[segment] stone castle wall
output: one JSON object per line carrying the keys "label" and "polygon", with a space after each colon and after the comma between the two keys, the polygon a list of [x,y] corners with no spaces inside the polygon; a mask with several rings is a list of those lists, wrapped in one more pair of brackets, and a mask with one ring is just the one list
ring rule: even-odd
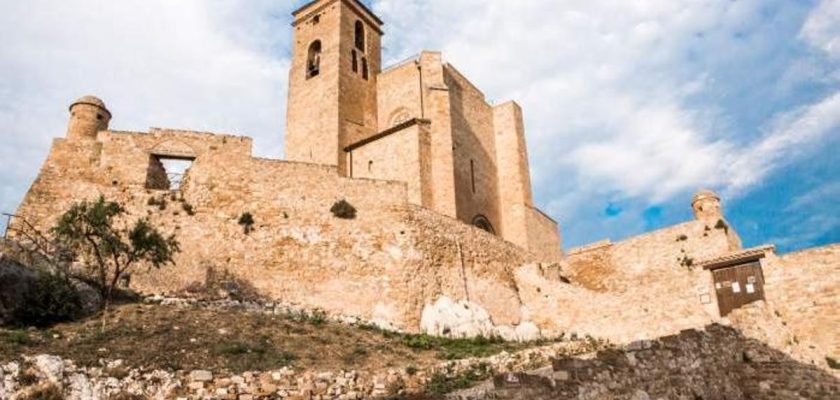
{"label": "stone castle wall", "polygon": [[[133,218],[147,218],[165,232],[176,233],[184,251],[176,257],[177,265],[154,271],[141,270],[134,274],[131,285],[145,293],[174,293],[204,282],[209,268],[228,271],[266,297],[308,309],[322,309],[331,314],[357,317],[390,328],[450,335],[501,335],[512,340],[569,335],[598,337],[620,343],[657,337],[719,321],[709,273],[686,262],[728,253],[733,232],[694,221],[614,244],[608,243],[572,251],[560,264],[537,264],[543,260],[500,238],[428,209],[410,204],[410,186],[405,183],[341,177],[336,167],[252,158],[249,138],[154,129],[149,134],[101,131],[97,140],[56,140],[47,161],[17,213],[45,232],[73,202],[103,196],[123,203]],[[836,338],[819,326],[837,323],[831,309],[837,300],[830,281],[813,289],[825,297],[808,295],[782,310],[794,331],[830,346]],[[768,265],[768,301],[774,306],[771,294],[795,289],[772,287],[774,281],[795,285],[819,274],[834,275],[836,248],[787,256],[794,262],[823,263],[806,274],[792,270],[789,263],[777,270]],[[194,158],[179,194],[146,188],[148,170],[159,168],[156,157]],[[359,210],[355,220],[338,219],[329,212],[332,205],[343,198]],[[254,215],[254,230],[247,234],[237,220],[246,211]],[[823,301],[821,308],[803,311],[805,299]],[[570,275],[572,284],[564,282],[562,274]]]}
{"label": "stone castle wall", "polygon": [[559,261],[563,255],[560,244],[562,240],[557,223],[537,208],[523,205],[512,207],[524,209],[526,231],[527,237],[527,245],[529,250],[538,256],[539,260],[550,261]]}
{"label": "stone castle wall", "polygon": [[[232,137],[155,130],[149,134],[101,132],[99,141],[57,140],[39,176],[17,212],[45,232],[73,202],[102,195],[125,204],[133,217],[147,217],[166,232],[175,232],[183,246],[175,267],[134,275],[133,285],[149,293],[175,291],[204,280],[207,268],[226,269],[254,285],[256,289],[267,296],[338,314],[352,315],[405,329],[417,329],[422,308],[442,296],[470,299],[482,305],[498,324],[518,324],[522,317],[512,276],[513,268],[531,260],[531,256],[515,246],[458,221],[409,204],[405,183],[341,178],[334,167],[250,158],[250,140]],[[182,188],[183,201],[171,199],[169,192],[145,189],[150,153],[167,153],[167,148],[179,154],[192,153],[196,157]],[[329,212],[331,205],[344,198],[359,210],[356,220],[339,220]],[[252,213],[256,222],[254,231],[247,235],[237,221],[244,212]],[[188,215],[183,204],[191,205],[196,215]],[[164,210],[158,204],[164,199],[168,203]]]}
{"label": "stone castle wall", "polygon": [[[540,271],[539,259],[514,245],[450,217],[409,203],[410,185],[395,182],[342,178],[335,167],[255,158],[250,157],[251,141],[243,138],[156,129],[147,134],[103,131],[96,140],[56,140],[48,159],[17,213],[46,231],[73,202],[102,195],[125,204],[132,217],[147,217],[164,231],[176,234],[184,251],[176,257],[177,265],[156,271],[138,271],[131,284],[146,293],[176,292],[203,282],[209,268],[229,271],[265,296],[307,308],[320,308],[332,314],[359,317],[385,326],[418,331],[423,318],[429,331],[456,334],[496,334],[525,339],[571,332],[622,341],[653,337],[709,322],[694,306],[696,295],[686,296],[686,302],[673,301],[673,297],[649,296],[651,304],[633,303],[616,294],[598,293],[583,286],[571,285]],[[146,188],[147,172],[155,157],[195,157],[179,194]],[[344,198],[359,211],[355,220],[342,220],[330,214],[330,206]],[[254,230],[247,235],[237,221],[245,211],[254,215]]]}
{"label": "stone castle wall", "polygon": [[813,342],[835,359],[840,359],[840,313],[836,310],[840,310],[840,245],[834,245],[777,256],[770,254],[762,263],[764,267],[766,297],[768,302],[782,320],[798,338]]}
{"label": "stone castle wall", "polygon": [[840,380],[825,371],[811,365],[798,362],[784,354],[759,342],[745,338],[735,330],[713,325],[702,331],[691,330],[656,340],[635,343],[622,350],[604,350],[587,359],[568,357],[554,361],[553,367],[528,374],[503,374],[496,377],[493,388],[484,392],[480,398],[491,398],[504,400],[575,399],[621,400],[656,399],[830,399],[840,396]]}
{"label": "stone castle wall", "polygon": [[730,237],[737,235],[730,229],[716,228],[702,221],[690,221],[635,237],[616,243],[605,242],[586,248],[570,250],[567,258],[569,271],[574,280],[593,290],[618,293],[642,304],[649,304],[653,307],[681,304],[691,314],[714,320],[717,316],[717,302],[710,273],[694,265],[705,259],[732,251]]}

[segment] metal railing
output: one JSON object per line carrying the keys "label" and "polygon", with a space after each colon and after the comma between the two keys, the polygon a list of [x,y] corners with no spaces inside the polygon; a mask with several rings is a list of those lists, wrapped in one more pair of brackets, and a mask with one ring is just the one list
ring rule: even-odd
{"label": "metal railing", "polygon": [[57,267],[63,263],[67,257],[67,251],[45,235],[26,219],[17,215],[6,213],[1,213],[6,219],[6,226],[3,233],[3,243],[6,248],[15,252],[20,256],[25,255],[32,264],[38,260],[45,261],[49,266]]}
{"label": "metal railing", "polygon": [[181,173],[167,173],[167,179],[169,182],[169,190],[173,191],[177,191],[181,189],[181,187],[184,182],[185,176],[187,174]]}
{"label": "metal railing", "polygon": [[4,229],[2,238],[5,239],[7,238],[14,215],[6,213],[2,213],[2,216],[6,218],[6,223]]}

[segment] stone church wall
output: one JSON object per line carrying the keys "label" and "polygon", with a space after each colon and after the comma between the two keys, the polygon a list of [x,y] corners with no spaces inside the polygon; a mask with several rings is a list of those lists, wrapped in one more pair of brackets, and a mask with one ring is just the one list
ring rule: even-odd
{"label": "stone church wall", "polygon": [[428,207],[432,206],[432,180],[431,173],[432,163],[430,151],[431,141],[428,121],[411,120],[400,129],[381,138],[350,151],[349,161],[352,165],[350,171],[352,178],[376,179],[403,182],[407,183],[408,191],[408,198],[411,203]]}
{"label": "stone church wall", "polygon": [[401,123],[400,119],[423,118],[424,113],[421,107],[421,82],[420,71],[413,58],[391,67],[378,76],[377,87],[378,109],[378,125],[381,132]]}
{"label": "stone church wall", "polygon": [[453,142],[455,177],[455,189],[458,218],[470,223],[477,215],[482,215],[490,221],[498,233],[502,233],[504,229],[500,215],[499,195],[497,181],[496,156],[493,121],[493,109],[486,101],[484,95],[480,91],[448,63],[444,68],[444,79],[450,95],[450,113]]}

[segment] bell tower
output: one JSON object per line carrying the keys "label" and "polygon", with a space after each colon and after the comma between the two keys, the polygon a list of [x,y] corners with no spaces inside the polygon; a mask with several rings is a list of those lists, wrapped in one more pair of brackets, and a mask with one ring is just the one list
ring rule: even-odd
{"label": "bell tower", "polygon": [[285,151],[287,160],[337,166],[340,173],[345,174],[348,169],[345,147],[377,133],[377,114],[376,81],[381,68],[381,51],[382,21],[358,0],[315,0],[294,12],[292,65],[290,70]]}

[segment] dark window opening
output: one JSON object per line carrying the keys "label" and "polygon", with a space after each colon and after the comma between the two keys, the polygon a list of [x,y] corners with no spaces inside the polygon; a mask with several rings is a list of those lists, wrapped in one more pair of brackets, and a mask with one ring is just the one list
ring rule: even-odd
{"label": "dark window opening", "polygon": [[478,228],[487,232],[495,235],[496,234],[495,230],[489,220],[484,215],[478,215],[473,219],[472,224]]}
{"label": "dark window opening", "polygon": [[307,79],[312,78],[319,75],[320,71],[320,66],[322,46],[320,40],[315,40],[310,46],[308,51],[307,64]]}
{"label": "dark window opening", "polygon": [[368,63],[366,58],[363,58],[362,61],[362,75],[365,80],[368,80],[369,76],[369,72]]}
{"label": "dark window opening", "polygon": [[146,188],[154,190],[165,190],[176,191],[181,190],[186,180],[185,179],[194,161],[192,158],[175,158],[155,155],[151,155],[149,165],[147,171]]}
{"label": "dark window opening", "polygon": [[365,53],[365,33],[364,24],[360,21],[355,22],[355,47]]}
{"label": "dark window opening", "polygon": [[97,114],[96,117],[96,119],[101,121],[102,120],[105,118],[100,114]]}
{"label": "dark window opening", "polygon": [[354,50],[351,52],[352,56],[352,70],[354,73],[358,73],[358,56],[356,50]]}
{"label": "dark window opening", "polygon": [[475,195],[476,191],[476,187],[475,170],[475,164],[474,160],[470,160],[470,165],[471,183],[472,191]]}

